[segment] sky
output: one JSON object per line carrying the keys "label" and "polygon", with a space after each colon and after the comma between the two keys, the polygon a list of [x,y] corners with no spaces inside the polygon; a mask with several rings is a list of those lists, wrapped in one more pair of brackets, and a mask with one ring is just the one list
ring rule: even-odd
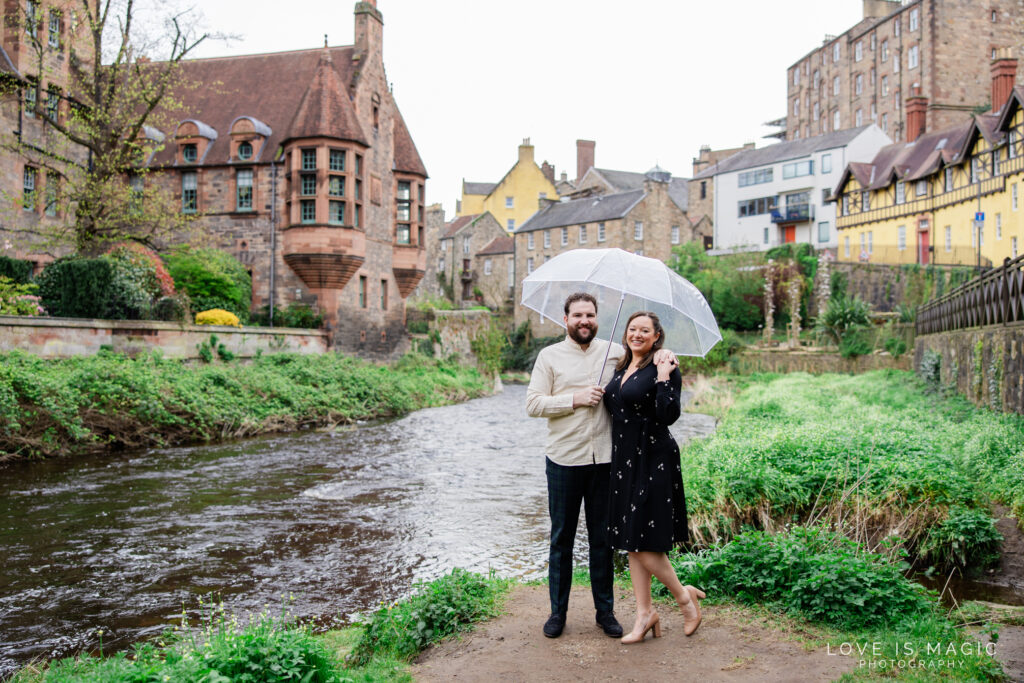
{"label": "sky", "polygon": [[[761,137],[775,130],[761,125],[786,114],[786,68],[820,45],[826,34],[841,34],[861,19],[862,0],[633,0],[521,0],[499,3],[488,0],[377,0],[384,19],[384,64],[397,102],[428,171],[427,202],[441,202],[450,220],[464,180],[496,183],[516,161],[518,144],[530,137],[538,165],[545,160],[575,178],[577,139],[596,140],[595,166],[642,173],[657,164],[679,177],[689,177],[701,145],[727,149],[753,140],[759,148],[776,141]],[[194,54],[201,58],[321,47],[326,33],[330,45],[352,45],[354,1],[296,0],[288,4],[263,0],[209,0],[201,6],[200,26],[234,38],[204,42]]]}

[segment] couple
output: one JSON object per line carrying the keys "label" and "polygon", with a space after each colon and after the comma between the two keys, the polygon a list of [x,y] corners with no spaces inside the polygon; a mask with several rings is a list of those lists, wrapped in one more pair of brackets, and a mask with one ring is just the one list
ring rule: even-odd
{"label": "couple", "polygon": [[[595,297],[582,292],[569,295],[564,306],[567,338],[540,351],[527,390],[527,411],[530,416],[548,418],[546,465],[551,532],[549,570],[551,613],[542,630],[547,637],[559,637],[565,625],[573,565],[573,549],[580,507],[584,505],[590,551],[590,574],[597,622],[608,636],[619,637],[624,633],[613,613],[613,547],[628,551],[630,575],[637,604],[636,620],[631,632],[620,638],[623,643],[642,642],[649,630],[658,638],[662,629],[651,599],[651,576],[656,576],[673,594],[683,614],[685,635],[694,633],[701,621],[698,599],[706,596],[697,589],[680,583],[666,555],[673,545],[687,540],[687,521],[678,448],[667,427],[679,418],[681,378],[675,355],[663,348],[663,330],[656,314],[640,311],[631,315],[621,345],[597,339],[597,303]],[[610,344],[606,367],[615,370],[606,388],[597,385]]]}

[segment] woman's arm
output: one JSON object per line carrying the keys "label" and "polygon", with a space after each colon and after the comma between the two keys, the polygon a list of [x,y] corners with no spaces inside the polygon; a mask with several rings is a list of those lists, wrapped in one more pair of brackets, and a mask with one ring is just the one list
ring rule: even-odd
{"label": "woman's arm", "polygon": [[678,419],[681,413],[681,404],[680,400],[681,388],[681,374],[677,368],[673,367],[667,379],[661,380],[663,372],[659,367],[659,375],[656,384],[655,413],[658,421],[664,424],[671,425]]}

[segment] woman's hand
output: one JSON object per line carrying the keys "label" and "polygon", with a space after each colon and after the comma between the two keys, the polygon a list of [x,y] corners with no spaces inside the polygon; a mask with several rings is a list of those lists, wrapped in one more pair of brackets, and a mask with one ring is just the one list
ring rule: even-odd
{"label": "woman's hand", "polygon": [[670,353],[666,354],[662,350],[657,353],[653,361],[657,369],[657,381],[664,381],[668,380],[672,372],[676,367],[678,363],[675,355]]}

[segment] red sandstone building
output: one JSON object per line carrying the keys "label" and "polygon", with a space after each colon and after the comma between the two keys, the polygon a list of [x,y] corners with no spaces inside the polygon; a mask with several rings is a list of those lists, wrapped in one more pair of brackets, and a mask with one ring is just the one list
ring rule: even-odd
{"label": "red sandstone building", "polygon": [[[316,302],[336,345],[342,349],[381,357],[394,352],[404,338],[405,300],[425,274],[424,218],[426,170],[387,84],[382,55],[383,19],[375,0],[355,4],[355,45],[349,46],[187,61],[183,65],[186,82],[195,85],[182,95],[188,115],[172,130],[149,133],[163,136],[164,146],[149,162],[158,171],[146,181],[167,183],[178,196],[182,212],[197,214],[202,230],[217,246],[235,255],[252,272],[254,309],[271,302],[280,308],[294,301]],[[0,64],[21,77],[7,40]],[[46,220],[45,208],[40,205],[31,220]],[[23,173],[16,173],[3,179],[9,185],[20,181]]]}

